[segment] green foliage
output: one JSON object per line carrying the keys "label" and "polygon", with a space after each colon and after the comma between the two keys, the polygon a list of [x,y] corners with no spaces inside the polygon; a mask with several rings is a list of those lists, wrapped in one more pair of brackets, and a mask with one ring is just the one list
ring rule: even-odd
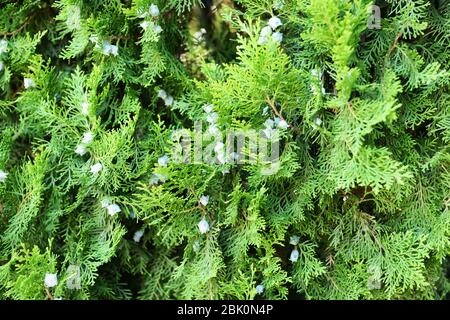
{"label": "green foliage", "polygon": [[34,246],[32,250],[23,247],[14,254],[8,263],[1,266],[0,273],[1,285],[3,290],[2,295],[7,298],[22,300],[43,300],[47,298],[46,293],[43,286],[37,286],[34,284],[41,282],[46,273],[51,273],[56,271],[57,259],[50,252],[51,247],[41,254],[38,247]]}
{"label": "green foliage", "polygon": [[[2,299],[377,299],[445,299],[449,293],[448,265],[450,249],[450,171],[449,44],[450,2],[421,0],[375,1],[381,10],[381,29],[369,29],[367,22],[374,2],[366,0],[246,0],[224,1],[173,0],[93,1],[77,0],[29,1],[7,2],[0,9],[0,293]],[[242,153],[250,158],[241,162],[219,161],[217,142],[230,131],[248,133]],[[256,132],[268,127],[268,119],[287,124],[271,136],[266,133],[259,138],[267,144],[278,138],[279,158],[271,163],[251,146]],[[191,147],[210,151],[203,159],[193,158],[178,162],[173,152],[184,147],[173,138],[180,130],[195,141]],[[277,16],[282,23],[268,33],[269,19]],[[44,281],[47,274],[57,274],[55,286]]]}

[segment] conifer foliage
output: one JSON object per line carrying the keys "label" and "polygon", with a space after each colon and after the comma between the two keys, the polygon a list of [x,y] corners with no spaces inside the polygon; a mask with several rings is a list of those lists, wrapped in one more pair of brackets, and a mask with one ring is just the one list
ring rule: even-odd
{"label": "conifer foliage", "polygon": [[[0,0],[0,299],[444,299],[450,290],[448,274],[450,246],[450,76],[450,0],[240,0],[74,0],[18,1]],[[278,140],[279,156],[274,162],[261,158],[247,142],[241,155],[226,152],[227,145],[219,141],[230,129],[262,131],[265,141]],[[177,159],[174,151],[184,147],[175,136],[180,132],[197,139],[200,131],[200,147],[210,148],[210,159]],[[233,161],[243,155],[247,161]]]}

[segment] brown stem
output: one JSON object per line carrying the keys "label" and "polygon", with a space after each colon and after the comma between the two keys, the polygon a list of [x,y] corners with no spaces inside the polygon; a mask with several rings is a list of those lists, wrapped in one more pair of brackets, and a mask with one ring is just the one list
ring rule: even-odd
{"label": "brown stem", "polygon": [[15,30],[10,32],[6,32],[0,33],[3,37],[10,36],[14,36],[26,27],[31,21],[34,17],[34,15],[30,15],[26,20],[19,28]]}
{"label": "brown stem", "polygon": [[[266,99],[266,101],[272,109],[275,114],[282,120],[287,122],[281,114],[277,109],[275,106],[274,102],[267,96]],[[293,129],[296,133],[300,133],[300,129],[297,127],[293,125],[289,124],[289,127]]]}
{"label": "brown stem", "polygon": [[386,59],[391,55],[393,51],[397,46],[399,41],[402,36],[402,32],[399,32],[396,37],[393,43],[389,49],[387,55],[386,54]]}
{"label": "brown stem", "polygon": [[348,100],[346,104],[350,111],[354,118],[355,117],[356,119],[356,115],[352,107],[350,102]]}
{"label": "brown stem", "polygon": [[[203,210],[204,215],[211,219],[211,217],[209,213],[203,206],[200,202],[200,200],[198,200],[198,206],[192,209],[199,208],[202,212]],[[198,199],[199,199],[198,196],[192,188],[188,188],[188,189],[194,196],[195,197]]]}
{"label": "brown stem", "polygon": [[267,96],[266,99],[266,101],[272,109],[277,116],[281,119],[285,121],[285,120],[281,114],[276,108],[272,100]]}
{"label": "brown stem", "polygon": [[49,300],[53,300],[54,299],[52,295],[46,286],[45,289],[47,296]]}

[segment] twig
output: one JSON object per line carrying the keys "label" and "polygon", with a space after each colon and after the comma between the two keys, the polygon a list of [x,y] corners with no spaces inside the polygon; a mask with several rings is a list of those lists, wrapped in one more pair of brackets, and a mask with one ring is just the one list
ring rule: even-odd
{"label": "twig", "polygon": [[357,118],[355,113],[352,107],[350,102],[348,100],[346,104],[354,118]]}
{"label": "twig", "polygon": [[393,43],[389,49],[387,54],[386,55],[386,59],[391,55],[393,51],[397,46],[399,41],[402,36],[402,32],[401,32],[399,33],[398,33]]}
{"label": "twig", "polygon": [[50,300],[53,300],[54,299],[52,295],[46,286],[45,289],[47,296]]}
{"label": "twig", "polygon": [[26,27],[34,17],[34,15],[30,15],[26,20],[19,28],[15,30],[10,32],[6,32],[0,33],[3,37],[10,36],[14,36]]}
{"label": "twig", "polygon": [[272,109],[277,116],[281,119],[285,121],[285,120],[281,114],[276,108],[272,100],[267,96],[266,99],[266,101]]}
{"label": "twig", "polygon": [[[282,120],[287,122],[281,114],[277,109],[275,106],[274,102],[267,96],[266,99],[266,101],[272,109],[275,114]],[[296,133],[300,133],[300,129],[297,127],[293,125],[289,124],[289,128],[290,126]]]}
{"label": "twig", "polygon": [[[198,204],[196,207],[195,207],[191,209],[195,209],[197,208],[201,210],[202,211],[203,211],[204,216],[206,216],[210,218],[211,220],[211,217],[208,211],[204,208],[200,202],[200,200],[197,200]],[[194,190],[192,188],[188,188],[188,189],[194,196],[195,197],[198,199],[198,197]]]}

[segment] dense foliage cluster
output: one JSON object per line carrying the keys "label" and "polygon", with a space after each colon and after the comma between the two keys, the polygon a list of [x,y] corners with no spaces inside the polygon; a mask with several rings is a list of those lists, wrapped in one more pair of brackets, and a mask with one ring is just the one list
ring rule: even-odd
{"label": "dense foliage cluster", "polygon": [[[0,1],[0,299],[444,299],[450,289],[448,267],[450,248],[450,110],[449,106],[450,0],[250,0],[46,0]],[[279,159],[272,162],[257,156],[247,144],[242,150],[249,161],[230,161],[218,139],[230,130],[263,130],[266,141],[279,140]],[[173,135],[182,129],[185,134],[198,138],[197,124],[202,122],[200,147],[211,146],[211,161],[175,161],[174,151],[183,146]]]}

